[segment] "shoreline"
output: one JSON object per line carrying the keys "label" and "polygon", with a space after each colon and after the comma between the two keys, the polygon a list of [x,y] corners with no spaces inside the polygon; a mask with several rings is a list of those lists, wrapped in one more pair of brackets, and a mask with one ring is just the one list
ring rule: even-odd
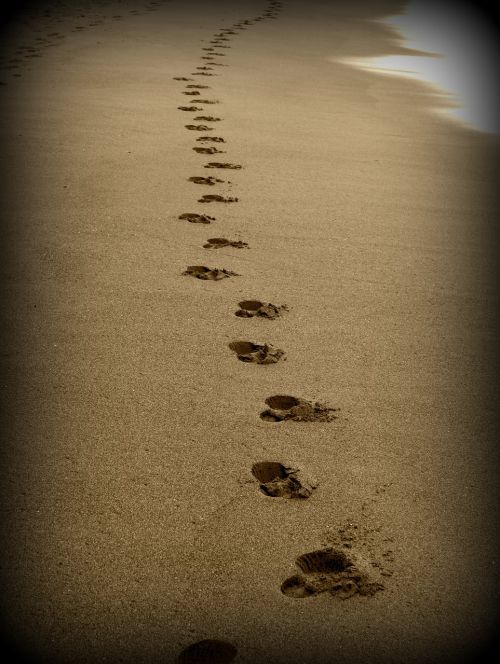
{"label": "shoreline", "polygon": [[[496,207],[493,161],[498,157],[498,138],[460,127],[428,111],[429,89],[411,79],[380,78],[329,60],[356,52],[361,56],[396,49],[393,30],[366,20],[401,6],[399,2],[328,6],[288,0],[274,20],[262,20],[231,36],[214,77],[193,75],[215,34],[266,10],[266,2],[238,9],[223,2],[189,12],[176,0],[140,13],[107,20],[75,33],[72,18],[57,24],[65,36],[4,88],[4,144],[8,162],[5,228],[13,252],[4,259],[6,405],[3,490],[8,538],[3,558],[4,632],[13,647],[52,661],[92,662],[107,656],[129,662],[174,662],[191,643],[217,638],[236,647],[235,662],[453,662],[475,658],[494,632],[496,523],[494,352],[497,326],[493,217]],[[341,600],[324,589],[313,596],[287,595],[282,585],[304,572],[304,555],[331,548],[345,552],[382,591]],[[292,418],[270,421],[260,417],[272,395],[287,395],[335,409],[331,420],[297,421]],[[252,470],[257,463],[278,463],[311,492],[305,501],[264,494]],[[240,361],[229,345],[237,340],[271,345],[287,355],[266,366]],[[239,302],[249,300],[288,306],[276,319],[235,317]],[[207,282],[182,273],[191,265],[237,273],[229,278]],[[178,110],[191,102],[194,83],[214,103],[196,112]],[[185,129],[197,115],[222,117],[203,132]],[[248,243],[248,247],[204,248],[209,237]],[[178,217],[189,212],[216,217],[210,224],[192,223]],[[201,195],[239,198],[233,203],[198,203]],[[204,168],[211,161],[243,166],[239,169]],[[192,177],[224,179],[215,186],[189,181]],[[195,140],[207,134],[224,137],[224,143]],[[224,153],[196,153],[199,146],[215,146]],[[36,18],[48,33],[55,17]]]}

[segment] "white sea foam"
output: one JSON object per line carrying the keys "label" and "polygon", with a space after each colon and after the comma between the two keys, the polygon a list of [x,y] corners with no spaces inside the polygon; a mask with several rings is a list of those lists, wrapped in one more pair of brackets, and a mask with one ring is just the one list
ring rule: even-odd
{"label": "white sea foam", "polygon": [[435,93],[446,95],[448,107],[444,112],[471,126],[486,132],[500,133],[500,110],[498,100],[498,47],[494,28],[488,21],[487,17],[474,7],[473,3],[409,0],[405,14],[383,19],[397,29],[402,36],[404,47],[424,51],[429,55],[400,55],[361,59],[350,58],[343,61],[377,73],[414,77],[433,84]]}

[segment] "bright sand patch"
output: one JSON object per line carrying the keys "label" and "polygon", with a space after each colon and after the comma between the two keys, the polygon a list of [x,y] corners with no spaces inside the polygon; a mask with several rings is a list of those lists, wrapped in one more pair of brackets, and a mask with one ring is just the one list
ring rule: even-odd
{"label": "bright sand patch", "polygon": [[[400,10],[399,2],[334,3],[287,1],[278,18],[253,24],[233,37],[215,77],[191,76],[218,29],[262,12],[266,4],[242,5],[221,1],[192,5],[174,0],[156,10],[130,15],[139,5],[106,5],[103,21],[79,31],[73,17],[38,16],[33,26],[65,36],[19,70],[20,78],[3,73],[4,219],[4,415],[3,481],[5,528],[2,574],[5,630],[11,641],[52,661],[174,662],[182,650],[201,640],[199,648],[243,662],[455,662],[478,653],[491,633],[496,615],[494,393],[496,337],[493,223],[498,141],[428,112],[438,102],[426,86],[413,80],[377,77],[330,60],[399,52],[392,30],[367,20]],[[197,142],[199,132],[186,130],[185,85],[176,75],[210,86],[205,99],[219,99],[213,133],[226,142]],[[251,468],[263,462],[317,479],[307,501],[264,494]],[[330,421],[267,421],[259,417],[272,394],[339,409]],[[385,586],[372,595],[356,592],[344,601],[324,590],[357,582],[349,562],[322,581],[331,548],[343,551],[367,583]],[[237,340],[256,341],[286,351],[286,360],[265,366],[238,361],[228,344]],[[323,562],[309,574],[316,590],[309,596],[288,597],[280,588],[312,557]],[[244,300],[287,306],[278,317],[234,315]],[[187,267],[205,265],[239,275],[214,281],[182,276]],[[250,248],[204,249],[207,239],[219,236],[247,242]],[[239,201],[197,203],[206,189]],[[232,182],[205,188],[188,179],[217,176]],[[183,213],[209,214],[211,226],[178,218]],[[235,170],[204,170],[213,161],[243,165]],[[226,153],[216,157],[192,150],[215,145]],[[33,43],[21,34],[11,38],[15,48]]]}

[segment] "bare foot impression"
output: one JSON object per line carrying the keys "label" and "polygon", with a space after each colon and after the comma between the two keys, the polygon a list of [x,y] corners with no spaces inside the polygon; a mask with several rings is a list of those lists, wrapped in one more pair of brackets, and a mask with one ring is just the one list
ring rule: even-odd
{"label": "bare foot impression", "polygon": [[184,213],[177,217],[181,220],[186,220],[192,223],[196,223],[209,224],[217,219],[208,215],[193,213]]}
{"label": "bare foot impression", "polygon": [[300,469],[277,462],[267,461],[254,463],[252,469],[252,473],[259,483],[261,492],[270,497],[277,497],[291,499],[307,499],[317,487],[318,483],[314,479],[306,477]]}
{"label": "bare foot impression", "polygon": [[190,96],[194,96],[202,94],[200,92],[196,90],[191,90],[193,91],[183,91],[182,93],[185,95]]}
{"label": "bare foot impression", "polygon": [[270,407],[260,414],[261,419],[271,422],[279,422],[287,420],[298,422],[329,422],[337,417],[333,414],[339,409],[327,407],[317,402],[314,403],[288,395],[276,395],[266,398],[265,403]]}
{"label": "bare foot impression", "polygon": [[198,153],[205,154],[225,153],[225,151],[218,150],[217,148],[213,147],[207,147],[209,148],[203,147],[193,147],[195,148],[191,148]]}
{"label": "bare foot impression", "polygon": [[206,71],[211,71],[212,69],[211,67],[205,66],[197,66],[196,68],[197,70]]}
{"label": "bare foot impression", "polygon": [[185,275],[192,276],[198,279],[207,280],[211,280],[215,281],[219,280],[233,276],[238,276],[237,273],[223,269],[213,268],[209,268],[205,266],[188,266],[186,270],[182,273]]}
{"label": "bare foot impression", "polygon": [[240,169],[243,167],[240,165],[238,165],[225,162],[226,163],[218,162],[210,162],[203,167],[208,168],[215,168],[236,169]]}
{"label": "bare foot impression", "polygon": [[[198,121],[210,121],[212,122],[221,120],[221,118],[210,116],[198,116],[194,118],[194,119]],[[202,109],[197,109],[200,110],[204,110]]]}
{"label": "bare foot impression", "polygon": [[367,596],[373,595],[384,588],[382,584],[374,580],[370,569],[366,563],[359,558],[352,552],[347,553],[335,548],[326,548],[299,556],[295,561],[301,572],[286,579],[281,586],[281,590],[285,595],[296,599],[310,597],[326,592],[341,599],[346,599],[356,594]]}
{"label": "bare foot impression", "polygon": [[213,249],[228,247],[243,248],[249,247],[247,243],[242,241],[232,241],[225,238],[212,238],[207,240],[207,243],[203,245],[204,248]]}
{"label": "bare foot impression", "polygon": [[[194,106],[179,106],[178,109],[184,111],[198,111],[203,110],[203,108]],[[197,119],[199,118],[194,118]]]}
{"label": "bare foot impression", "polygon": [[205,131],[212,130],[214,129],[205,125],[196,125],[188,124],[190,125],[185,125],[186,128],[190,130],[199,131]]}
{"label": "bare foot impression", "polygon": [[188,180],[197,184],[211,185],[215,185],[216,183],[220,183],[225,182],[222,180],[217,178],[211,177],[206,177],[208,178],[202,177],[194,176],[189,178],[188,179]]}
{"label": "bare foot impression", "polygon": [[190,645],[181,652],[178,658],[179,664],[228,664],[234,660],[237,654],[237,649],[231,644],[225,641],[212,639],[206,639]]}
{"label": "bare foot impression", "polygon": [[209,86],[200,84],[189,84],[191,85],[187,85],[186,88],[197,89],[210,89]]}
{"label": "bare foot impression", "polygon": [[247,300],[239,302],[240,309],[235,312],[236,317],[250,318],[255,316],[270,319],[274,319],[279,317],[283,311],[288,311],[288,308],[284,305],[278,306],[270,303],[266,303],[255,300]]}
{"label": "bare foot impression", "polygon": [[173,77],[174,80],[181,81],[191,81],[192,79],[184,77]]}
{"label": "bare foot impression", "polygon": [[220,142],[224,143],[225,139],[221,137],[211,136],[203,136],[196,139],[198,141]]}
{"label": "bare foot impression", "polygon": [[217,100],[211,100],[201,99],[197,99],[196,101],[197,103],[208,104],[216,104],[221,103]]}
{"label": "bare foot impression", "polygon": [[214,195],[204,195],[197,201],[202,203],[219,202],[223,202],[227,203],[234,202],[238,202],[238,198],[234,197],[224,197],[220,195]]}
{"label": "bare foot impression", "polygon": [[284,351],[269,344],[260,344],[247,341],[236,341],[229,344],[229,348],[236,353],[239,360],[244,362],[267,365],[276,363],[281,359],[286,359]]}

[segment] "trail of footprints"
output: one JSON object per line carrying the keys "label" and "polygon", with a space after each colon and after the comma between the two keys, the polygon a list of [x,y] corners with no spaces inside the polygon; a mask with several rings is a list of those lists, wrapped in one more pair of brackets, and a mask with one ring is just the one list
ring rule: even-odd
{"label": "trail of footprints", "polygon": [[[112,21],[122,21],[125,16],[121,14],[110,14],[115,8],[113,0],[87,1],[82,0],[72,4],[64,2],[52,3],[27,3],[25,8],[20,4],[19,10],[6,24],[9,33],[23,36],[28,43],[13,46],[14,50],[10,53],[10,46],[0,54],[0,71],[2,76],[9,75],[16,78],[22,77],[24,72],[30,70],[30,64],[34,58],[42,58],[48,49],[63,43],[68,31],[80,33]],[[158,10],[166,0],[153,0],[125,13],[135,16]],[[0,85],[7,85],[7,80],[0,80]]]}
{"label": "trail of footprints", "polygon": [[[375,577],[373,568],[381,565],[353,552],[353,538],[348,541],[339,536],[338,540],[328,541],[325,548],[300,555],[294,562],[299,571],[282,581],[281,591],[287,598],[300,599],[327,593],[342,599],[357,595],[372,595],[383,588],[381,580]],[[230,48],[231,36],[260,21],[277,18],[282,3],[276,0],[269,0],[267,10],[252,20],[241,20],[213,35],[210,45],[202,48],[201,60],[207,63],[195,67],[189,76],[175,76],[175,80],[187,83],[182,94],[193,98],[191,104],[178,106],[179,111],[190,113],[203,111],[206,105],[221,103],[218,99],[201,98],[200,90],[211,90],[211,86],[194,82],[193,76],[219,76],[214,71],[214,66],[229,66],[214,59],[226,55],[221,50]],[[265,497],[305,501],[312,496],[318,485],[317,481],[307,476],[301,468],[276,460],[263,460],[252,464],[251,473]],[[337,418],[338,409],[320,403],[289,395],[275,394],[264,399],[265,407],[260,413],[260,419],[272,425],[285,422],[309,423],[313,422],[328,423]],[[286,352],[265,341],[241,339],[228,343],[228,348],[239,362],[269,366],[286,361]],[[233,645],[221,640],[204,640],[190,645],[180,655],[179,662],[231,662],[238,652]],[[223,136],[207,135],[215,129],[207,123],[221,123],[224,118],[202,114],[193,117],[195,123],[184,124],[187,130],[204,133],[195,139],[198,144],[191,149],[202,155],[226,154],[218,145],[227,144]],[[274,321],[288,312],[287,305],[249,299],[239,302],[234,315],[240,318],[254,318]],[[238,197],[228,195],[231,182],[217,177],[198,174],[187,178],[192,184],[221,188],[220,193],[206,194],[197,199],[198,203],[238,203]],[[183,274],[201,280],[218,281],[241,276],[226,268],[196,265],[187,267]],[[204,249],[249,249],[248,244],[241,240],[229,240],[223,237],[207,238]],[[194,224],[211,224],[217,221],[216,217],[200,212],[183,212],[177,219]],[[230,161],[210,161],[203,165],[204,169],[242,170],[244,166]]]}

